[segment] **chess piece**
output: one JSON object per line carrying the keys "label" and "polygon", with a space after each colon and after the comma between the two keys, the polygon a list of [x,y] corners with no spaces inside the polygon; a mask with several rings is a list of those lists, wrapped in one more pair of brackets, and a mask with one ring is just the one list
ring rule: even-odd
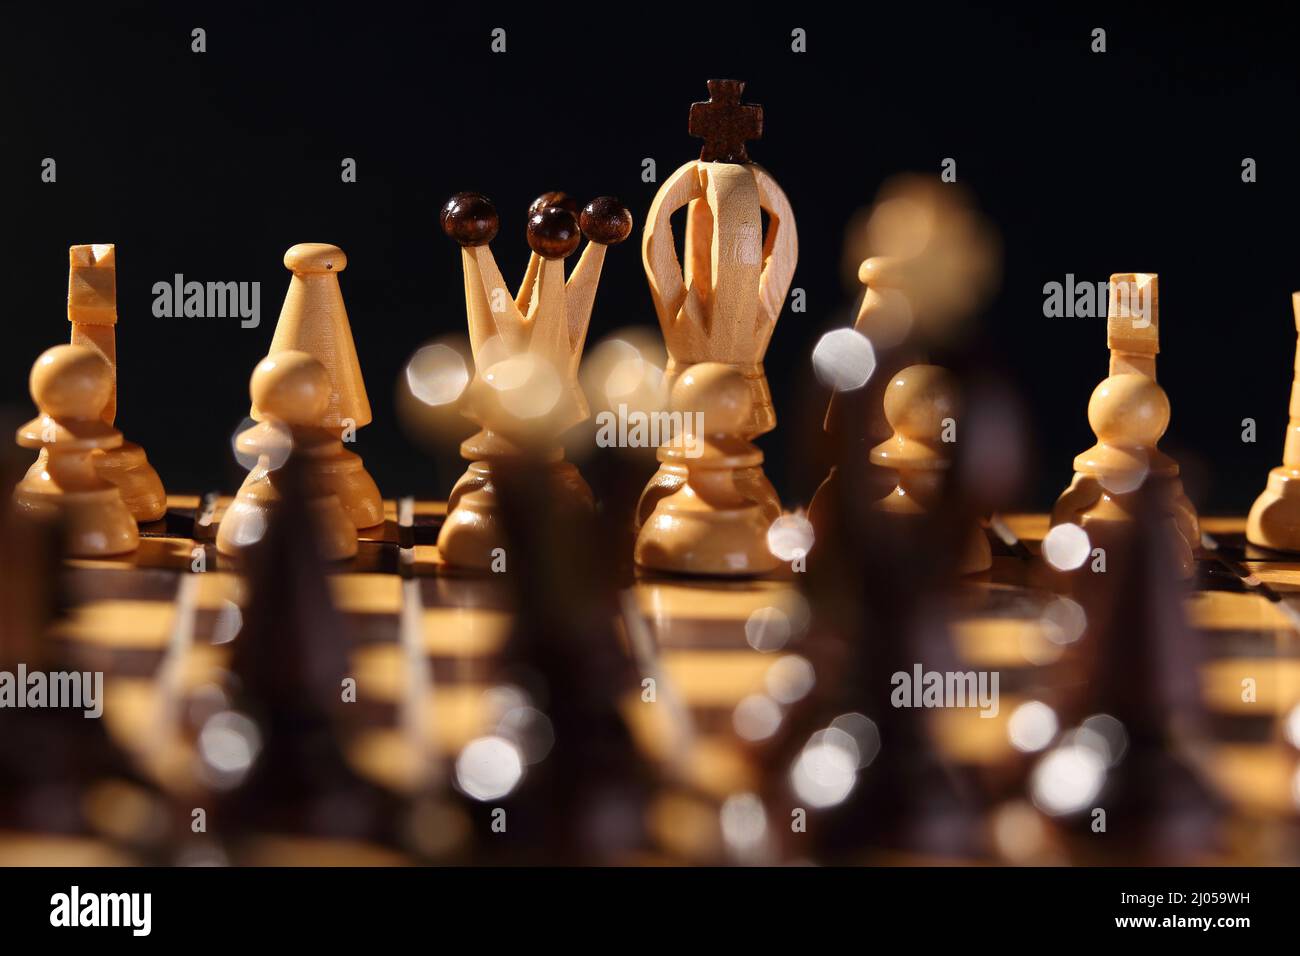
{"label": "chess piece", "polygon": [[[114,425],[117,407],[115,328],[117,320],[116,297],[115,247],[111,244],[73,245],[69,250],[68,318],[71,324],[71,343],[97,351],[108,364],[112,373],[112,389],[100,417],[107,425]],[[166,511],[166,494],[160,478],[149,462],[143,448],[124,439],[118,447],[100,449],[93,454],[94,467],[101,478],[117,486],[126,505],[137,522],[150,522],[162,519]],[[43,453],[31,470],[37,473],[45,468]]]}
{"label": "chess piece", "polygon": [[[501,721],[497,733],[513,737],[530,766],[517,791],[488,805],[504,807],[511,824],[506,862],[554,865],[623,865],[644,861],[648,842],[647,813],[654,777],[630,730],[625,703],[641,690],[630,659],[625,652],[620,597],[633,583],[626,520],[612,520],[588,510],[568,511],[551,505],[552,487],[535,461],[512,457],[493,464],[510,561],[505,578],[514,598],[511,633],[496,662],[494,682],[518,688],[530,705],[515,714],[546,714],[529,721]],[[619,448],[602,457],[602,510],[626,519],[639,495],[644,473]],[[537,723],[545,727],[548,749],[536,751]],[[502,845],[493,833],[482,842],[491,848]]]}
{"label": "chess piece", "polygon": [[272,514],[283,500],[284,469],[291,466],[304,469],[303,485],[317,530],[317,539],[324,560],[343,560],[357,554],[356,529],[334,491],[335,485],[314,465],[322,458],[321,446],[333,447],[338,437],[316,426],[330,401],[330,380],[324,366],[308,353],[285,349],[261,361],[250,379],[250,395],[263,420],[237,436],[239,450],[258,458],[220,522],[217,538],[219,552],[236,556],[265,535]]}
{"label": "chess piece", "polygon": [[[851,477],[867,499],[883,497],[895,484],[890,473],[869,462],[870,448],[886,440],[892,433],[883,411],[884,397],[889,384],[900,370],[920,359],[918,351],[904,345],[912,310],[908,299],[901,260],[890,257],[873,257],[862,262],[857,275],[865,290],[853,328],[871,343],[875,365],[865,384],[858,388],[842,389],[834,386],[828,404],[823,429],[837,459],[849,458],[858,473]],[[828,531],[830,504],[836,493],[834,487],[839,478],[839,467],[833,464],[809,505],[808,516],[819,538]],[[846,415],[864,418],[864,428],[847,428],[843,420]],[[860,445],[847,449],[839,447],[850,434],[861,441]]]}
{"label": "chess piece", "polygon": [[[952,464],[951,443],[956,441],[958,401],[956,382],[947,370],[934,365],[914,365],[900,371],[892,380],[884,398],[883,411],[893,435],[870,450],[872,464],[896,471],[898,483],[891,492],[876,502],[875,508],[894,516],[912,516],[933,511],[945,487],[945,480]],[[989,570],[992,562],[990,545],[982,530],[977,526],[970,531],[958,573],[969,574]]]}
{"label": "chess piece", "polygon": [[[134,764],[129,753],[114,740],[104,720],[90,717],[86,708],[62,706],[12,706],[0,707],[0,866],[88,866],[163,865],[173,861],[171,840],[177,833],[164,795]],[[27,630],[8,620],[0,624],[0,673],[11,675],[59,674],[90,678],[90,674],[58,652],[59,642],[47,640],[41,629]],[[37,573],[58,576],[58,548],[47,542],[41,551],[22,550],[21,575],[30,578]],[[13,539],[14,525],[0,529],[0,553],[37,544],[48,529],[35,524],[38,539],[23,530]],[[27,680],[20,676],[17,694],[28,693]],[[28,523],[22,515],[13,515],[1,520]],[[45,618],[47,610],[41,608],[36,617]]]}
{"label": "chess piece", "polygon": [[[807,808],[807,833],[784,838],[788,858],[836,864],[943,864],[987,862],[991,859],[982,782],[942,751],[932,712],[915,707],[915,685],[900,685],[900,673],[913,681],[916,667],[935,674],[966,670],[953,643],[952,622],[958,585],[953,527],[936,512],[918,512],[905,522],[880,509],[858,509],[855,488],[839,482],[826,500],[829,534],[817,544],[806,573],[795,576],[811,614],[798,651],[820,676],[811,692],[785,712],[779,732],[760,751],[770,818],[787,819],[794,808]],[[865,430],[864,418],[845,422],[848,430]]]}
{"label": "chess piece", "polygon": [[[884,415],[884,394],[896,374],[907,366],[924,362],[927,351],[939,345],[950,347],[964,338],[967,321],[994,294],[1001,250],[995,232],[966,196],[936,177],[910,174],[891,178],[881,189],[864,222],[849,227],[845,245],[871,253],[858,264],[857,279],[865,288],[853,328],[865,342],[837,329],[822,338],[813,353],[813,362],[824,385],[832,388],[823,427],[830,456],[851,469],[846,478],[864,502],[884,495],[894,484],[888,471],[869,463],[869,450],[892,434]],[[830,530],[822,516],[840,473],[833,467],[810,503],[807,516],[819,536]],[[843,448],[850,434],[864,444]],[[847,420],[862,419],[866,428],[853,427]]]}
{"label": "chess piece", "polygon": [[1058,500],[1052,512],[1052,524],[1072,523],[1084,528],[1093,544],[1105,546],[1123,532],[1123,525],[1133,520],[1139,492],[1148,481],[1163,488],[1165,495],[1166,517],[1178,534],[1177,561],[1184,574],[1190,574],[1194,567],[1194,554],[1184,529],[1185,515],[1168,493],[1170,479],[1177,477],[1177,464],[1155,446],[1169,424],[1170,410],[1166,392],[1152,379],[1137,373],[1124,373],[1106,378],[1093,392],[1087,415],[1098,442],[1075,458],[1076,476],[1071,486]]}
{"label": "chess piece", "polygon": [[[1298,343],[1289,411],[1289,424],[1283,455],[1283,464],[1270,471],[1266,488],[1255,501],[1248,516],[1246,536],[1251,543],[1262,547],[1284,551],[1300,551],[1300,343]],[[1298,331],[1300,331],[1300,292],[1293,293],[1293,310]]]}
{"label": "chess piece", "polygon": [[[264,535],[246,550],[247,603],[231,657],[233,707],[208,719],[228,733],[245,733],[250,742],[248,765],[233,768],[225,764],[208,768],[224,786],[216,800],[211,822],[237,865],[390,865],[407,861],[396,851],[403,819],[395,796],[360,777],[345,757],[342,687],[349,672],[350,635],[334,603],[322,559],[319,513],[309,484],[316,475],[290,461],[279,476],[281,504],[269,512]],[[262,428],[287,404],[301,404],[304,419],[317,415],[328,394],[328,375],[310,356],[290,350],[263,361],[254,374],[255,399],[267,416]],[[337,516],[355,546],[355,533],[332,494]]]}
{"label": "chess piece", "polygon": [[[874,720],[880,751],[861,773],[860,791],[837,813],[821,851],[839,862],[921,865],[959,865],[992,861],[992,851],[981,783],[969,767],[958,767],[941,749],[931,717],[923,710],[897,706],[897,674],[913,674],[918,662],[929,672],[959,673],[964,666],[953,645],[949,622],[938,615],[917,613],[913,605],[911,615],[899,618],[889,613],[869,617],[878,626],[857,635],[855,652],[867,660],[851,665],[865,692],[860,707]],[[898,628],[878,625],[897,619]]]}
{"label": "chess piece", "polygon": [[[1207,717],[1201,684],[1205,655],[1204,635],[1194,630],[1186,617],[1187,581],[1178,574],[1184,542],[1169,521],[1167,491],[1152,482],[1135,493],[1130,503],[1132,517],[1115,527],[1107,574],[1082,574],[1076,591],[1089,623],[1079,646],[1086,659],[1087,679],[1076,684],[1079,692],[1063,707],[1065,719],[1091,730],[1092,750],[1100,743],[1105,760],[1083,762],[1046,753],[1043,764],[1056,759],[1075,768],[1063,776],[1047,767],[1031,776],[1031,786],[1050,788],[1054,796],[1046,801],[1035,791],[1035,803],[1059,817],[1076,863],[1088,865],[1200,865],[1226,862],[1219,856],[1226,848],[1222,804],[1199,772],[1194,750],[1207,734]],[[1065,734],[1065,748],[1080,750],[1086,735]],[[1094,795],[1081,802],[1062,788],[1063,782]],[[1148,392],[1157,386],[1142,375],[1114,377],[1140,379]],[[1105,811],[1105,828],[1095,827],[1098,809]]]}
{"label": "chess piece", "polygon": [[20,428],[16,440],[24,447],[41,449],[42,454],[13,492],[16,506],[36,517],[56,519],[63,525],[66,553],[73,557],[103,557],[135,551],[139,541],[136,523],[116,486],[102,478],[95,467],[95,451],[115,448],[123,442],[121,434],[102,419],[101,412],[112,393],[113,369],[96,351],[76,344],[50,348],[37,359],[30,376],[30,392],[41,414]]}
{"label": "chess piece", "polygon": [[723,363],[702,363],[685,370],[674,384],[671,397],[673,410],[683,416],[683,428],[662,450],[664,460],[685,472],[685,480],[672,494],[660,499],[638,533],[635,554],[637,563],[646,568],[692,574],[730,576],[758,574],[774,570],[780,563],[767,546],[767,533],[771,523],[763,506],[752,498],[742,486],[742,475],[752,475],[762,465],[763,455],[745,436],[753,420],[752,387],[741,371]]}
{"label": "chess piece", "polygon": [[[476,372],[462,400],[461,412],[482,429],[461,444],[461,455],[471,463],[448,497],[448,515],[438,538],[439,554],[450,565],[487,570],[504,544],[491,477],[493,461],[525,455],[545,459],[554,499],[564,507],[592,508],[592,495],[575,466],[565,460],[559,437],[590,414],[577,374],[607,246],[624,241],[632,227],[631,215],[617,200],[606,197],[594,200],[575,216],[576,203],[562,193],[546,193],[531,205],[526,233],[532,254],[518,295],[510,297],[489,245],[499,229],[499,216],[489,200],[478,194],[462,192],[447,202],[439,215],[444,231],[462,247],[468,321]],[[589,242],[566,281],[563,261],[575,252],[583,234]]]}
{"label": "chess piece", "polygon": [[[723,362],[742,372],[751,392],[751,412],[741,437],[750,440],[775,428],[775,416],[762,361],[793,277],[798,255],[796,225],[788,199],[772,177],[749,158],[744,141],[762,136],[763,114],[760,106],[742,103],[743,81],[709,80],[710,101],[691,105],[688,132],[705,140],[699,159],[682,164],[659,188],[648,215],[642,243],[643,262],[669,356],[664,381],[669,388],[685,368],[704,362]],[[664,451],[659,470],[648,483],[638,507],[637,519],[644,522],[661,499],[677,491],[685,481],[685,471]],[[769,522],[781,514],[780,501],[761,468],[736,475],[737,486],[760,504]],[[672,214],[687,206],[684,257],[679,261],[671,226]],[[770,219],[766,236],[761,228],[764,211]]]}
{"label": "chess piece", "polygon": [[[344,448],[344,439],[351,441],[356,430],[372,422],[372,415],[337,275],[346,268],[347,258],[339,247],[321,243],[301,243],[288,249],[283,263],[293,273],[267,357],[285,350],[303,350],[324,365],[330,385],[326,406],[318,421],[311,423],[320,435],[309,443],[310,453],[302,463],[317,475],[314,480],[333,491],[356,529],[370,528],[384,522],[383,505],[378,488],[358,455]],[[249,415],[261,422],[262,411],[255,401]]]}
{"label": "chess piece", "polygon": [[[35,642],[40,640],[59,609],[61,593],[61,551],[57,523],[36,521],[7,501],[0,501],[0,649],[14,661],[35,658],[37,651]],[[26,466],[19,463],[19,452],[7,446],[0,449],[0,487],[9,487],[18,483]]]}
{"label": "chess piece", "polygon": [[1111,351],[1110,376],[1094,390],[1087,412],[1099,444],[1075,457],[1075,478],[1053,507],[1051,524],[1075,523],[1105,536],[1117,523],[1132,520],[1136,491],[1149,481],[1155,485],[1164,501],[1166,515],[1178,530],[1184,545],[1175,551],[1184,574],[1191,574],[1200,539],[1197,513],[1183,490],[1178,463],[1155,446],[1169,424],[1170,408],[1167,396],[1154,379],[1159,330],[1158,277],[1153,274],[1113,274],[1109,282],[1108,345]]}
{"label": "chess piece", "polygon": [[[90,701],[83,697],[86,707],[14,705],[12,694],[27,695],[30,675],[82,675],[84,664],[70,660],[66,642],[48,639],[61,609],[62,554],[58,523],[36,520],[20,509],[4,507],[0,509],[0,671],[11,682],[5,707],[0,707],[0,866],[146,865],[170,862],[167,843],[171,833],[162,795],[136,769],[128,755],[108,731],[105,720],[89,718]],[[0,481],[22,472],[8,453],[0,454]]]}

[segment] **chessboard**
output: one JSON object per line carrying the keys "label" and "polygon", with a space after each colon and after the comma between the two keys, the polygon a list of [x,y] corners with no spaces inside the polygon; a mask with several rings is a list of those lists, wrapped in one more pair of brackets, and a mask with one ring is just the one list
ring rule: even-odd
{"label": "chessboard", "polygon": [[[267,351],[249,378],[249,419],[232,444],[248,474],[236,494],[170,495],[118,404],[116,246],[70,246],[67,314],[72,340],[40,353],[27,383],[37,414],[16,431],[25,469],[0,532],[0,665],[104,676],[103,723],[34,703],[0,737],[0,831],[83,835],[107,820],[145,862],[286,863],[1145,863],[1277,864],[1300,861],[1300,562],[1278,556],[1300,553],[1300,383],[1284,458],[1246,518],[1198,518],[1176,459],[1158,446],[1176,403],[1157,378],[1161,323],[1156,273],[1113,273],[1106,298],[1107,373],[1085,404],[1096,444],[1077,455],[1050,515],[1026,514],[1028,445],[1021,397],[961,344],[1001,272],[996,233],[969,197],[930,175],[886,182],[866,221],[857,318],[824,334],[807,357],[828,401],[820,428],[787,424],[818,484],[804,511],[778,495],[757,440],[779,428],[766,351],[791,291],[799,250],[793,208],[775,178],[748,155],[764,121],[739,80],[712,80],[687,122],[704,147],[664,179],[643,219],[640,252],[665,349],[620,332],[584,352],[603,267],[641,219],[618,199],[543,192],[526,210],[527,269],[513,294],[492,248],[519,232],[483,193],[455,192],[437,215],[461,262],[468,340],[424,345],[407,362],[398,392],[404,428],[437,455],[457,446],[468,467],[442,501],[386,500],[352,444],[374,417],[344,297],[347,254],[336,244],[302,241],[284,253],[289,285]],[[101,811],[96,794],[132,773],[150,793]]]}
{"label": "chessboard", "polygon": [[[665,860],[702,863],[735,861],[719,809],[764,787],[754,747],[779,724],[780,708],[799,700],[818,678],[799,651],[810,610],[789,567],[773,574],[727,581],[641,572],[622,602],[623,649],[642,681],[621,707],[635,739],[661,778],[650,821]],[[491,573],[469,572],[444,565],[434,544],[446,510],[443,502],[386,501],[384,525],[362,536],[357,557],[334,566],[329,578],[334,601],[347,623],[356,688],[346,751],[357,772],[396,792],[413,792],[430,773],[457,786],[457,759],[473,741],[491,734],[501,711],[492,676],[512,621],[509,589]],[[65,561],[69,609],[52,632],[70,666],[105,671],[105,717],[110,733],[171,792],[186,792],[196,729],[212,679],[238,630],[245,580],[212,545],[228,498],[169,496],[164,520],[143,527],[140,548],[121,559]],[[1296,751],[1285,744],[1287,716],[1300,702],[1300,560],[1280,560],[1245,544],[1243,518],[1203,518],[1206,542],[1186,614],[1209,648],[1200,681],[1211,723],[1196,749],[1203,772],[1231,807],[1229,860],[1243,865],[1294,862],[1293,818],[1299,780]],[[942,712],[936,736],[944,756],[975,774],[989,803],[991,832],[1017,836],[993,841],[1006,863],[1058,862],[1049,843],[1034,841],[1026,792],[1027,770],[1051,737],[1029,717],[1053,706],[1073,675],[1060,669],[1070,625],[1052,608],[1062,598],[1039,585],[1039,544],[1048,528],[1048,516],[1027,514],[996,518],[991,571],[965,579],[953,633],[960,656],[972,668],[999,672],[1002,690],[996,716],[963,707]]]}

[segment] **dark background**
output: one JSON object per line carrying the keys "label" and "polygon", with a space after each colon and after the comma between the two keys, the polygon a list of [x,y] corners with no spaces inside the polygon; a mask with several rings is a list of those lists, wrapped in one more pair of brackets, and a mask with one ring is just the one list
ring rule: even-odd
{"label": "dark background", "polygon": [[[782,184],[797,215],[801,253],[793,285],[807,290],[808,313],[783,315],[766,358],[780,424],[764,441],[771,474],[788,505],[808,500],[814,469],[800,468],[802,405],[822,403],[807,387],[808,354],[821,331],[850,319],[860,289],[843,281],[844,227],[890,175],[957,158],[959,178],[1002,232],[1005,249],[1003,289],[981,316],[986,351],[1028,401],[1036,466],[1023,506],[1044,508],[1069,480],[1072,456],[1093,442],[1085,417],[1088,395],[1107,370],[1104,319],[1043,318],[1043,283],[1142,270],[1161,274],[1161,381],[1171,397],[1174,419],[1164,445],[1182,459],[1190,493],[1204,511],[1244,512],[1281,456],[1295,340],[1289,294],[1300,285],[1294,226],[1298,203],[1295,30],[1238,3],[1210,20],[1169,10],[1021,14],[919,5],[911,12],[864,4],[818,12],[812,5],[621,3],[592,8],[564,2],[513,13],[499,3],[406,10],[359,4],[235,12],[228,6],[181,11],[120,3],[62,16],[15,12],[0,26],[0,191],[4,349],[0,349],[0,404],[30,415],[25,378],[38,352],[66,339],[67,245],[108,241],[118,244],[119,427],[146,448],[171,492],[235,489],[241,477],[228,441],[247,411],[247,376],[268,345],[288,278],[282,253],[298,241],[336,242],[350,258],[341,280],[376,419],[356,444],[385,493],[444,497],[455,471],[436,467],[400,430],[393,392],[406,358],[425,341],[466,327],[458,252],[437,226],[436,210],[450,193],[473,188],[494,198],[504,222],[494,248],[508,280],[516,281],[525,264],[524,209],[544,189],[620,196],[637,218],[633,239],[609,255],[588,342],[630,324],[656,325],[639,257],[639,233],[657,184],[640,182],[641,159],[656,158],[660,180],[700,148],[686,133],[686,111],[713,75],[747,79],[746,99],[764,104],[767,135],[751,152]],[[263,325],[242,330],[237,319],[153,318],[151,286],[179,272],[196,281],[261,281]],[[507,28],[508,54],[489,53],[489,32]],[[790,29],[808,30],[808,53],[790,53]],[[1108,29],[1108,53],[1090,53],[1090,30]],[[192,27],[207,29],[208,53],[190,53]],[[340,182],[342,157],[358,160],[358,183]],[[57,159],[57,184],[39,181],[43,157]],[[1242,418],[1258,420],[1258,443],[1242,444]],[[1258,183],[1241,183],[1241,160],[1258,160]]]}

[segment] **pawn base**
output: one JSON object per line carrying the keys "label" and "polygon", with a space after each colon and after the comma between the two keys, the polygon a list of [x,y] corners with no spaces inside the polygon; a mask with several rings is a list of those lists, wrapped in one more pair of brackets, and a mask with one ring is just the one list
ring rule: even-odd
{"label": "pawn base", "polygon": [[736,508],[716,508],[705,504],[686,484],[679,492],[661,500],[638,534],[635,549],[635,562],[644,568],[685,574],[736,577],[768,573],[780,566],[780,561],[767,547],[767,532],[771,524],[760,506],[752,502]]}
{"label": "pawn base", "polygon": [[[903,522],[915,520],[931,512],[943,487],[943,472],[937,469],[900,474],[898,484],[886,495],[873,503],[872,508]],[[979,523],[974,523],[966,537],[963,553],[957,567],[957,573],[964,576],[982,573],[992,568],[992,553],[988,538]]]}
{"label": "pawn base", "polygon": [[[636,519],[637,531],[647,521],[660,501],[681,490],[687,479],[687,470],[685,466],[663,462],[647,484],[642,493],[637,506]],[[782,506],[777,492],[760,465],[735,469],[734,475],[735,487],[760,508],[769,525],[782,515]]]}
{"label": "pawn base", "polygon": [[139,542],[137,525],[116,487],[111,486],[85,491],[54,493],[33,489],[25,479],[14,491],[14,502],[18,510],[37,520],[57,521],[62,529],[66,554],[75,558],[99,558],[129,553],[137,549]]}
{"label": "pawn base", "polygon": [[[964,576],[978,574],[988,571],[992,566],[992,553],[987,534],[978,523],[974,523],[966,537],[963,551],[956,569],[957,574]],[[895,491],[874,503],[873,508],[890,516],[891,520],[902,522],[903,526],[922,517],[927,513],[917,496],[907,494],[899,487]]]}
{"label": "pawn base", "polygon": [[366,469],[360,456],[344,448],[341,441],[334,441],[315,448],[304,448],[301,460],[309,469],[309,479],[314,485],[335,495],[348,518],[354,531],[374,527],[384,522],[383,501],[376,483]]}
{"label": "pawn base", "polygon": [[[499,513],[499,504],[489,461],[473,461],[454,487],[448,502],[448,514],[440,531],[437,543],[439,554],[445,564],[455,567],[484,571],[497,569],[505,552],[506,540]],[[572,463],[562,460],[548,465],[551,507],[594,510],[594,495],[576,467]]]}
{"label": "pawn base", "polygon": [[473,461],[455,484],[447,498],[446,510],[449,517],[457,509],[463,497],[488,485],[490,481],[490,471],[486,461]]}
{"label": "pawn base", "polygon": [[[234,557],[241,556],[264,536],[276,503],[237,497],[231,504],[220,521],[216,543],[219,553]],[[322,560],[332,562],[350,559],[356,555],[358,546],[355,529],[336,497],[331,495],[307,503],[315,526],[317,547]]]}
{"label": "pawn base", "polygon": [[[1110,548],[1118,540],[1123,527],[1134,520],[1140,489],[1125,493],[1109,492],[1093,477],[1076,473],[1074,480],[1052,508],[1051,527],[1065,523],[1076,524],[1085,530],[1093,547]],[[1166,505],[1162,525],[1170,531],[1178,569],[1182,577],[1190,577],[1195,569],[1195,555],[1199,545],[1199,524],[1196,514],[1182,489],[1181,481],[1175,477],[1155,480],[1163,481]]]}
{"label": "pawn base", "polygon": [[[279,491],[274,487],[275,474],[259,468],[250,473],[231,504],[220,520],[216,542],[218,552],[230,556],[240,556],[264,537],[273,511],[281,499]],[[306,502],[314,525],[316,543],[321,559],[327,561],[341,561],[355,556],[358,550],[356,530],[336,494],[316,492]]]}
{"label": "pawn base", "polygon": [[1271,470],[1266,488],[1255,501],[1249,513],[1246,529],[1247,541],[1257,546],[1280,551],[1300,552],[1300,471],[1279,467]]}
{"label": "pawn base", "polygon": [[98,451],[93,458],[97,475],[117,487],[128,509],[136,521],[141,523],[161,520],[166,512],[166,494],[161,479],[148,460],[145,451],[137,444],[124,442],[120,447]]}
{"label": "pawn base", "polygon": [[477,570],[490,570],[505,552],[506,540],[500,520],[495,488],[488,482],[460,495],[456,507],[445,520],[437,540],[439,554],[444,563],[452,566]]}

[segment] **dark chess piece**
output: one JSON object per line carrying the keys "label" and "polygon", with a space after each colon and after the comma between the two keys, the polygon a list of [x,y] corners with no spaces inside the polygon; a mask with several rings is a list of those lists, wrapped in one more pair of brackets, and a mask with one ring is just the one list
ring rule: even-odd
{"label": "dark chess piece", "polygon": [[349,665],[349,641],[342,617],[334,607],[322,559],[313,538],[317,529],[303,486],[305,477],[292,458],[280,471],[281,498],[259,543],[247,549],[249,598],[231,660],[234,708],[210,718],[246,740],[250,762],[216,781],[219,790],[213,827],[227,843],[231,862],[315,865],[360,865],[401,863],[401,805],[396,796],[361,777],[349,764],[343,749],[343,688]]}
{"label": "dark chess piece", "polygon": [[[1136,519],[1112,538],[1106,574],[1091,574],[1085,569],[1076,594],[1090,622],[1080,642],[1086,652],[1087,681],[1069,708],[1072,717],[1105,732],[1082,738],[1105,758],[1096,762],[1093,774],[1077,774],[1080,788],[1095,788],[1096,794],[1080,794],[1073,813],[1062,814],[1073,857],[1079,862],[1119,865],[1186,865],[1211,862],[1223,849],[1223,803],[1205,781],[1192,756],[1194,745],[1206,738],[1206,716],[1200,683],[1203,637],[1188,624],[1184,608],[1187,586],[1181,570],[1185,544],[1166,519],[1158,486],[1140,491]],[[1081,747],[1079,735],[1067,735],[1067,747]],[[1063,759],[1059,750],[1045,754],[1044,761]]]}
{"label": "dark chess piece", "polygon": [[[987,830],[985,797],[972,773],[954,764],[938,747],[929,711],[913,706],[896,675],[912,680],[918,664],[925,673],[968,671],[958,660],[950,629],[951,603],[969,540],[971,516],[952,480],[954,468],[933,510],[902,519],[881,509],[863,509],[853,482],[840,480],[824,486],[820,500],[824,519],[800,581],[813,615],[801,651],[812,663],[818,679],[815,691],[788,712],[782,733],[761,752],[770,816],[785,820],[795,807],[808,811],[807,832],[791,834],[785,848],[787,857],[836,863],[897,862],[935,864],[989,861],[992,857]],[[855,475],[863,463],[858,436],[844,434],[841,478]],[[842,427],[862,431],[868,423],[865,416]],[[849,762],[836,749],[851,753]]]}
{"label": "dark chess piece", "polygon": [[[44,680],[47,690],[43,705],[19,707],[10,699],[0,710],[0,866],[132,865],[168,863],[174,829],[168,803],[158,789],[139,772],[129,756],[108,733],[102,714],[103,682],[71,665],[46,638],[47,628],[58,618],[63,530],[18,511],[6,501],[0,509],[0,671],[9,687],[0,693],[28,695]],[[54,674],[65,674],[82,682],[82,706],[55,706],[49,692]],[[8,485],[18,478],[8,455],[1,468]]]}
{"label": "dark chess piece", "polygon": [[[924,674],[966,672],[955,651],[950,628],[950,595],[936,588],[895,579],[877,562],[868,560],[862,580],[863,610],[858,629],[851,636],[848,676],[851,707],[840,713],[861,713],[874,722],[880,749],[870,764],[860,771],[858,784],[840,812],[833,814],[825,830],[822,851],[833,855],[852,847],[869,859],[898,859],[932,863],[989,860],[983,796],[973,774],[953,764],[938,748],[931,712],[908,705],[908,690],[915,700],[915,688],[898,683],[897,674],[914,680],[918,664]],[[892,568],[920,567],[906,558],[920,556],[899,548],[878,549],[881,542],[903,537],[902,529],[885,521],[872,536],[880,556],[893,552]],[[961,536],[953,535],[955,545],[965,544]]]}
{"label": "dark chess piece", "polygon": [[638,750],[620,710],[620,701],[636,687],[635,675],[617,627],[620,588],[630,586],[632,517],[640,483],[636,470],[620,466],[620,459],[607,465],[601,515],[582,507],[554,507],[542,465],[516,459],[495,472],[507,541],[508,574],[515,600],[513,629],[501,656],[500,678],[522,689],[548,722],[554,742],[544,758],[528,768],[518,790],[502,803],[510,817],[508,858],[538,863],[612,864],[633,862],[648,849],[645,817],[654,782],[649,766]]}

